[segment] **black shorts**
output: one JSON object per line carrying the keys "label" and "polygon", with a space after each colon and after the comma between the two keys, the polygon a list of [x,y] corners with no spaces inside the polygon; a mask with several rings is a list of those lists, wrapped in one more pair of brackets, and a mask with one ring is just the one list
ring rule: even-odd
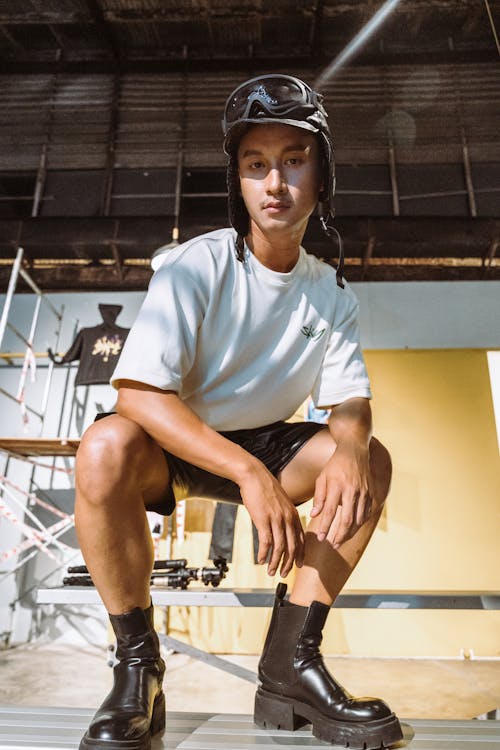
{"label": "black shorts", "polygon": [[[263,427],[230,431],[221,431],[220,434],[243,448],[261,461],[275,477],[285,468],[304,444],[319,431],[325,428],[325,425],[313,422],[303,422],[289,423],[280,421]],[[165,515],[170,515],[175,508],[175,486],[180,487],[184,494],[195,497],[204,497],[232,503],[242,503],[238,485],[231,481],[197,467],[165,451],[164,452],[169,469],[171,484],[164,499],[157,503],[148,505],[146,509]],[[97,414],[96,420],[106,417],[114,412]]]}

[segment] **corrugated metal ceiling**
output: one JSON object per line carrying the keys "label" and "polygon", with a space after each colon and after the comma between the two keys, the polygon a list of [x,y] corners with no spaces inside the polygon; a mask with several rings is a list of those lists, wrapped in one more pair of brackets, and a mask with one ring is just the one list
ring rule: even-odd
{"label": "corrugated metal ceiling", "polygon": [[[116,132],[113,139],[116,167],[175,167],[179,146],[184,149],[186,166],[222,166],[220,119],[225,98],[242,78],[236,73],[221,75],[206,73],[192,76],[172,73],[163,75],[131,74],[121,76],[115,85],[112,75],[0,76],[0,170],[38,169],[42,147],[47,143],[47,167],[54,169],[80,169],[103,168],[106,163],[114,97],[117,101]],[[335,140],[337,163],[385,163],[389,144],[395,148],[397,161],[403,163],[461,162],[463,141],[467,142],[474,162],[500,161],[500,99],[496,94],[500,89],[500,65],[435,65],[420,69],[409,66],[399,66],[389,69],[369,67],[346,69],[335,82],[325,87],[324,92]],[[292,71],[307,80],[313,79],[312,71],[301,69]]]}
{"label": "corrugated metal ceiling", "polygon": [[[97,60],[108,57],[139,59],[183,59],[187,48],[190,59],[269,58],[286,57],[290,59],[333,57],[374,13],[381,3],[368,0],[338,2],[334,0],[255,0],[244,2],[236,0],[83,0],[0,0],[0,58],[8,61],[57,59],[63,57],[69,60]],[[494,50],[494,42],[485,5],[477,0],[406,0],[401,3],[375,39],[365,46],[365,52],[421,53],[426,50],[444,52],[451,47],[456,50]],[[498,0],[489,0],[494,15],[500,16]]]}
{"label": "corrugated metal ceiling", "polygon": [[[382,4],[381,0],[133,0],[0,0],[0,169],[21,181],[34,173],[40,181],[60,170],[100,171],[106,187],[121,170],[168,170],[175,177],[180,148],[184,154],[184,171],[223,167],[220,120],[223,103],[231,88],[254,73],[273,70],[296,74],[311,83]],[[369,174],[385,170],[388,184],[376,185],[382,200],[391,201],[390,169],[410,179],[414,167],[421,166],[428,179],[439,168],[439,197],[464,206],[463,220],[442,239],[442,254],[475,255],[476,266],[460,278],[477,278],[487,269],[491,276],[499,242],[497,224],[484,218],[467,223],[466,212],[474,200],[471,190],[447,188],[446,175],[475,170],[489,208],[498,194],[497,171],[500,160],[500,64],[485,2],[478,0],[405,0],[350,66],[323,88],[335,138],[336,160],[349,192],[359,190],[354,171],[364,165],[365,194],[370,193]],[[20,235],[14,215],[0,225],[1,252],[13,253],[18,236],[31,247],[27,258],[86,258],[96,269],[96,287],[124,283],[119,258],[146,258],[157,235],[167,240],[172,224],[161,215],[142,220],[120,214],[120,220],[108,216],[101,197],[97,197],[95,215],[85,214],[42,214],[42,218],[24,221]],[[421,217],[412,224],[357,222],[345,224],[347,250],[359,264],[376,235],[378,252],[411,258],[434,253],[434,228]],[[402,178],[402,213],[413,193],[433,193],[426,185],[407,186]],[[183,231],[194,231],[188,201],[183,202]],[[488,0],[494,20],[500,30],[500,0]],[[373,278],[398,278],[396,269]],[[425,224],[426,240],[422,246],[417,239]],[[200,217],[195,229],[202,229],[207,218]]]}

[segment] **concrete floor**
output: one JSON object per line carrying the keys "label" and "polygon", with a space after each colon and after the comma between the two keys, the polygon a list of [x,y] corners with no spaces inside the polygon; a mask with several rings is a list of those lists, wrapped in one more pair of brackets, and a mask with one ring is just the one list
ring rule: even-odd
{"label": "concrete floor", "polygon": [[[328,657],[325,662],[339,681],[355,695],[373,695],[384,698],[401,718],[444,719],[471,719],[500,706],[500,660],[394,659],[347,657]],[[112,671],[107,664],[106,649],[89,646],[70,646],[33,644],[0,651],[0,705],[96,708],[112,685]],[[168,711],[240,713],[252,713],[255,687],[250,683],[180,654],[167,654],[166,694]],[[255,672],[258,656],[228,656],[230,660]]]}

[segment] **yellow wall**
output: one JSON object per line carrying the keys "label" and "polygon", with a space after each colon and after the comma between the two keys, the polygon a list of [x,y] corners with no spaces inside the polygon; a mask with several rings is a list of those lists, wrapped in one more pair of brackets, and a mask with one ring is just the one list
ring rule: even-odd
{"label": "yellow wall", "polygon": [[[500,590],[500,479],[498,450],[485,350],[420,350],[416,351],[373,351],[365,353],[374,393],[373,408],[376,435],[390,448],[394,465],[394,482],[381,523],[348,585],[352,589],[477,590]],[[477,655],[500,656],[500,611],[340,610],[331,613],[325,634],[324,653],[371,655],[460,655],[461,648]],[[179,608],[170,612],[170,633],[200,646],[218,652],[259,653],[271,612],[257,609]],[[246,511],[239,511],[234,558],[226,585],[266,587],[276,584],[252,561],[250,524]],[[194,501],[185,544],[176,544],[174,554],[188,557],[191,565],[205,562],[209,544],[211,509],[200,510],[200,501]]]}

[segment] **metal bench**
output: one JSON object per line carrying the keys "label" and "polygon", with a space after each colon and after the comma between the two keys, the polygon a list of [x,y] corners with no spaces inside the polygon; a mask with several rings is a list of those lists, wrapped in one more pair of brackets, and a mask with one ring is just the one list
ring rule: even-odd
{"label": "metal bench", "polygon": [[[500,609],[500,591],[479,592],[475,591],[420,591],[398,590],[373,591],[363,590],[347,590],[340,595],[332,606],[336,608],[418,609]],[[185,590],[171,589],[154,585],[151,589],[153,604],[160,606],[261,607],[271,607],[274,600],[274,589],[262,588],[220,588],[190,587]],[[103,604],[95,587],[63,586],[37,589],[37,604]]]}
{"label": "metal bench", "polygon": [[[295,732],[263,730],[255,726],[251,716],[238,714],[215,714],[180,712],[167,713],[166,731],[153,739],[152,746],[153,750],[244,750],[258,746],[260,750],[275,750],[280,747],[299,750],[324,750],[325,744],[315,739],[307,728]],[[91,708],[59,708],[0,706],[0,750],[13,750],[19,748],[34,750],[76,750],[80,740],[94,712]],[[500,721],[479,721],[421,720],[403,720],[404,745],[411,743],[412,750],[487,750],[497,750],[500,746]]]}
{"label": "metal bench", "polygon": [[[350,590],[342,593],[332,605],[336,608],[415,609],[454,609],[458,610],[471,609],[500,609],[500,592],[440,591],[419,592],[391,590],[375,592]],[[169,589],[164,587],[152,587],[151,592],[153,604],[160,606],[258,607],[271,607],[274,600],[274,589],[240,588],[205,588],[195,587],[184,590]],[[159,634],[160,641],[170,650],[187,655],[252,683],[257,683],[257,675],[253,672],[233,663],[164,634]],[[37,603],[59,605],[98,605],[102,603],[97,590],[92,587],[67,586],[41,589],[37,590]]]}

